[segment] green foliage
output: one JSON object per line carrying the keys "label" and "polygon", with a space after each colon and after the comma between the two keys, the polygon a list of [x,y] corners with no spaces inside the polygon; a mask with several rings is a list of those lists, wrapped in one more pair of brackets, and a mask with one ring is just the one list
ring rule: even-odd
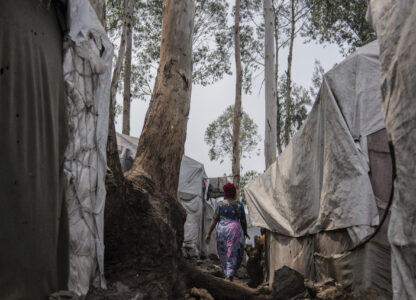
{"label": "green foliage", "polygon": [[[210,160],[220,160],[221,164],[226,158],[232,160],[232,144],[233,126],[234,106],[229,106],[222,115],[219,116],[216,120],[209,124],[205,132],[205,141],[210,147],[209,154]],[[261,139],[258,133],[258,127],[248,115],[247,113],[243,112],[241,120],[240,139],[240,152],[242,158],[250,157],[251,152],[255,150]]]}
{"label": "green foliage", "polygon": [[244,205],[245,203],[246,205],[246,198],[244,188],[246,185],[248,183],[260,175],[259,173],[253,170],[251,170],[246,172],[245,172],[243,176],[240,177],[240,198]]}
{"label": "green foliage", "polygon": [[[231,65],[230,61],[232,40],[230,36],[230,31],[227,25],[227,19],[229,7],[228,0],[196,0],[193,40],[193,83],[205,86],[222,79],[225,74],[231,74]],[[161,39],[163,0],[135,0],[133,37],[132,86],[132,98],[144,100],[148,99],[152,92],[154,80],[156,76],[159,59]],[[109,0],[107,4],[107,10],[108,30],[113,41],[119,39],[121,34],[123,9],[121,1]],[[119,85],[122,87],[122,80]]]}
{"label": "green foliage", "polygon": [[[289,110],[286,110],[284,103],[287,93],[287,86],[284,84],[280,85],[279,90],[279,101],[281,109],[280,128],[284,128],[284,122],[290,122],[290,129],[289,136],[292,137],[300,128],[307,117],[309,111],[308,109],[312,103],[312,100],[309,93],[305,88],[294,83],[292,83],[292,88],[290,105]],[[284,132],[283,130],[277,134],[280,134],[280,141],[284,142]],[[280,82],[286,82],[286,76],[285,74],[280,77]]]}
{"label": "green foliage", "polygon": [[251,93],[253,86],[253,81],[259,76],[264,74],[264,29],[263,8],[261,0],[241,0],[240,13],[241,17],[240,24],[240,40],[241,58],[243,69],[243,88],[245,93],[247,94]]}
{"label": "green foliage", "polygon": [[341,0],[306,0],[307,6],[311,9],[308,23],[302,35],[311,40],[315,40],[321,43],[336,43],[341,48],[341,52],[345,55],[353,52],[358,47],[360,47],[376,39],[376,34],[366,20],[366,15],[368,0],[353,0],[349,1]]}
{"label": "green foliage", "polygon": [[315,99],[318,93],[322,83],[323,76],[325,72],[325,71],[320,62],[318,61],[320,60],[315,59],[314,72],[313,70],[312,81],[312,85],[309,90],[310,94],[313,99]]}

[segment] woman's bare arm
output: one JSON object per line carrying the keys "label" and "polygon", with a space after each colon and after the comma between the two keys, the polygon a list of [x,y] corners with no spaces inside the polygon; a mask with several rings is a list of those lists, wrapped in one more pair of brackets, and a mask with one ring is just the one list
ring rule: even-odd
{"label": "woman's bare arm", "polygon": [[219,220],[216,218],[214,218],[211,223],[210,227],[207,234],[205,238],[205,242],[208,244],[210,241],[210,239],[212,232],[217,224]]}

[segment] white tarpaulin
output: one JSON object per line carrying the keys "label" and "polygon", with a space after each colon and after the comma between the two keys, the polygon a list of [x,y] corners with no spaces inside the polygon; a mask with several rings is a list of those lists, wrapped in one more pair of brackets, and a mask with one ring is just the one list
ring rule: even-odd
{"label": "white tarpaulin", "polygon": [[207,178],[204,168],[203,164],[193,159],[186,156],[183,156],[181,163],[180,170],[179,182],[178,187],[178,193],[185,193],[193,195],[202,195],[203,181],[204,178]]}
{"label": "white tarpaulin", "polygon": [[350,291],[357,292],[370,288],[387,297],[391,294],[391,273],[389,263],[390,253],[386,235],[387,221],[383,224],[374,238],[352,251],[352,249],[374,231],[379,222],[379,216],[384,215],[391,193],[392,163],[381,111],[381,92],[379,84],[380,77],[377,41],[362,48],[325,74],[319,95],[305,123],[273,165],[262,175],[245,186],[251,223],[272,230],[268,235],[268,268],[271,282],[275,270],[287,265],[313,280],[331,277],[344,284]]}
{"label": "white tarpaulin", "polygon": [[368,173],[369,169],[367,147],[367,136],[385,127],[381,112],[381,94],[378,82],[379,70],[378,56],[379,48],[376,41],[362,48],[326,73],[318,96],[306,121],[274,164],[269,167],[266,172],[248,184],[245,188],[251,224],[268,229],[276,233],[292,237],[299,237],[324,231],[349,228],[351,236],[357,243],[373,230],[369,227],[379,225],[379,216],[373,191]]}
{"label": "white tarpaulin", "polygon": [[380,42],[381,83],[384,99],[383,108],[388,136],[394,147],[397,176],[395,183],[395,191],[388,234],[392,252],[393,299],[415,299],[416,295],[416,203],[415,199],[416,191],[416,153],[415,149],[416,141],[416,25],[416,0],[371,0],[369,10],[373,25]]}
{"label": "white tarpaulin", "polygon": [[67,5],[67,23],[69,32],[64,51],[64,60],[63,65],[65,86],[67,93],[67,107],[69,119],[69,141],[65,155],[64,171],[66,176],[66,187],[65,194],[68,208],[70,237],[70,270],[68,288],[80,295],[86,295],[90,285],[90,279],[95,286],[105,288],[104,269],[104,241],[103,237],[104,221],[106,158],[106,151],[109,109],[109,92],[111,77],[111,66],[113,55],[113,47],[95,12],[88,1],[78,0],[68,0]]}
{"label": "white tarpaulin", "polygon": [[116,138],[117,136],[117,143],[121,166],[122,171],[125,172],[131,168],[133,164],[136,155],[137,147],[139,140],[139,138],[117,133]]}

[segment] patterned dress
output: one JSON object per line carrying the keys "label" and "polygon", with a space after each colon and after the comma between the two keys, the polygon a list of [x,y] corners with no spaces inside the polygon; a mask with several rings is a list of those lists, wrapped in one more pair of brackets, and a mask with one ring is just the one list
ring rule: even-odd
{"label": "patterned dress", "polygon": [[241,202],[233,201],[228,204],[224,202],[220,202],[215,212],[215,218],[219,221],[216,229],[217,233],[217,251],[220,261],[222,270],[228,280],[232,280],[242,261],[244,250],[244,233],[241,224],[246,222],[244,207]]}

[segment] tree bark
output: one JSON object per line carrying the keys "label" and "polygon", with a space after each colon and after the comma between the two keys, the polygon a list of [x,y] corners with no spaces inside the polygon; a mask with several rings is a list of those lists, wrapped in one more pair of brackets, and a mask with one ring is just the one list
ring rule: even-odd
{"label": "tree bark", "polygon": [[279,155],[282,151],[282,145],[281,134],[282,130],[281,125],[281,108],[279,90],[279,33],[279,19],[278,12],[274,6],[274,25],[275,53],[275,82],[276,80],[275,89],[276,112],[276,137],[277,151]]}
{"label": "tree bark", "polygon": [[131,87],[131,77],[132,55],[132,51],[133,29],[133,15],[129,14],[128,21],[130,25],[127,29],[127,35],[126,39],[127,41],[125,58],[124,67],[124,82],[123,105],[123,116],[122,133],[130,136],[130,121]]}
{"label": "tree bark", "polygon": [[187,286],[191,287],[203,288],[209,291],[210,294],[216,299],[241,300],[239,299],[252,300],[265,300],[270,298],[265,295],[257,294],[257,290],[249,288],[245,286],[224,280],[213,276],[193,266],[189,263],[183,260],[182,265],[185,272],[186,282],[187,280]]}
{"label": "tree bark", "polygon": [[233,181],[236,186],[237,192],[236,199],[239,199],[240,173],[240,133],[242,110],[242,70],[241,61],[240,38],[240,29],[239,25],[240,21],[240,0],[236,0],[235,14],[234,33],[235,62],[236,64],[236,92],[234,109],[233,132],[232,142],[233,148],[232,170],[233,174]]}
{"label": "tree bark", "polygon": [[267,169],[276,159],[276,133],[277,129],[276,124],[277,115],[276,96],[276,87],[274,51],[274,28],[275,30],[273,11],[272,0],[263,0],[265,31],[265,124],[265,163]]}
{"label": "tree bark", "polygon": [[[191,43],[194,15],[194,0],[182,0],[180,1],[163,1],[163,12],[160,61],[154,88],[139,142],[136,157],[131,169],[126,175],[121,186],[109,185],[107,192],[112,201],[106,206],[105,223],[106,257],[106,273],[110,281],[134,282],[135,287],[147,295],[149,299],[180,299],[185,294],[185,287],[180,267],[181,247],[183,242],[186,213],[177,199],[180,164],[183,155],[190,104],[192,72]],[[126,277],[134,277],[130,280]]]}
{"label": "tree bark", "polygon": [[194,2],[190,0],[182,1],[165,1],[162,26],[162,39],[158,72],[149,108],[147,112],[141,136],[139,141],[136,158],[128,176],[132,181],[136,177],[142,175],[150,179],[158,186],[160,190],[176,198],[177,193],[181,160],[184,152],[184,145],[186,137],[186,131],[190,107],[192,76],[192,38],[194,14]]}
{"label": "tree bark", "polygon": [[295,35],[295,27],[296,23],[295,16],[295,0],[291,0],[291,23],[290,40],[289,49],[288,62],[288,66],[286,74],[287,78],[286,85],[286,96],[285,105],[286,115],[284,133],[284,138],[285,146],[289,145],[290,139],[290,134],[292,123],[292,118],[290,110],[291,104],[291,96],[292,86],[291,73],[292,65],[293,51],[293,47]]}
{"label": "tree bark", "polygon": [[132,26],[128,22],[129,16],[132,12],[134,0],[124,0],[123,28],[121,38],[120,45],[116,62],[113,72],[110,91],[109,125],[108,135],[107,152],[107,164],[113,174],[114,178],[117,183],[121,183],[123,176],[118,152],[116,135],[115,124],[115,113],[116,97],[119,77],[121,72],[122,63],[124,59],[126,46],[126,40],[127,32],[129,25]]}

